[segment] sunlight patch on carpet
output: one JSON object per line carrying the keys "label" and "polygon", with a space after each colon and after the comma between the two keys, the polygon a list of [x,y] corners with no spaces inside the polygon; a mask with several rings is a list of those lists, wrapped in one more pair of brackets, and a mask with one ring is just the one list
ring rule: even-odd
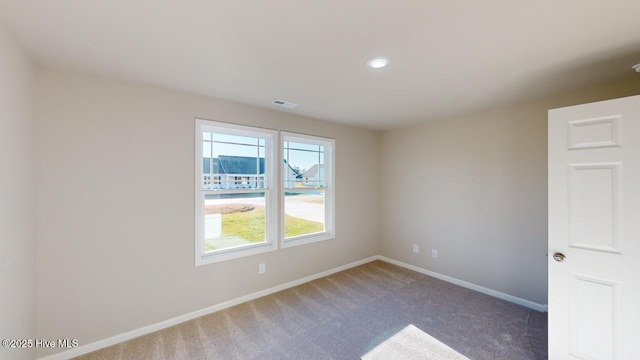
{"label": "sunlight patch on carpet", "polygon": [[469,359],[413,325],[410,324],[383,342],[360,358],[364,360],[398,360],[421,359],[444,360],[469,360]]}

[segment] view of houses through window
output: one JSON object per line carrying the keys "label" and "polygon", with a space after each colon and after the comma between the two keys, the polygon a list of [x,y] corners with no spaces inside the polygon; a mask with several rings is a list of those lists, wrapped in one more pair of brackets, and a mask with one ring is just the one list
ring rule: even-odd
{"label": "view of houses through window", "polygon": [[267,242],[266,230],[267,226],[266,203],[267,191],[271,187],[265,179],[267,138],[235,135],[228,133],[203,131],[202,136],[202,190],[208,190],[204,196],[204,251],[208,252]]}
{"label": "view of houses through window", "polygon": [[[199,186],[196,195],[196,211],[198,219],[196,225],[196,259],[205,263],[217,260],[221,256],[228,258],[237,257],[244,251],[260,252],[276,248],[276,234],[280,233],[286,246],[287,241],[292,245],[331,238],[333,234],[332,199],[331,169],[326,160],[332,158],[333,140],[282,132],[279,157],[275,151],[277,131],[198,120],[198,147],[196,162],[200,164],[197,173]],[[274,180],[282,181],[282,206],[280,215],[277,214],[278,202],[275,197]],[[284,170],[281,177],[275,177],[273,170],[278,161]]]}
{"label": "view of houses through window", "polygon": [[[285,136],[283,143],[283,157],[285,165],[284,180],[284,217],[285,239],[306,235],[324,232],[326,215],[325,202],[325,146],[320,143],[310,143],[304,139],[293,138],[292,136]],[[299,218],[306,220],[304,224],[297,222]]]}

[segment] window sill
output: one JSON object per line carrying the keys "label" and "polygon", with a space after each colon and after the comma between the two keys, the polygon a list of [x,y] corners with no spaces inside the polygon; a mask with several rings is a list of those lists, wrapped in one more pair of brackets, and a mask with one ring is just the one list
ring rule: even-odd
{"label": "window sill", "polygon": [[276,244],[264,244],[259,246],[253,246],[246,249],[234,249],[230,251],[224,252],[216,252],[201,254],[197,254],[195,261],[195,267],[234,259],[268,252],[277,250]]}
{"label": "window sill", "polygon": [[298,236],[285,239],[281,240],[282,248],[287,248],[302,245],[323,241],[335,239],[335,234],[332,232],[325,232],[321,233],[318,233]]}

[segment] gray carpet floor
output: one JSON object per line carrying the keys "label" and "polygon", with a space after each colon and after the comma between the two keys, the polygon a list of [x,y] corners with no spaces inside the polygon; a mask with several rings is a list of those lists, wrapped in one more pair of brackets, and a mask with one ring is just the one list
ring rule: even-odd
{"label": "gray carpet floor", "polygon": [[469,359],[514,360],[547,359],[547,314],[538,312],[381,261],[375,261],[264,297],[79,357],[83,360],[106,359],[358,359],[411,324]]}

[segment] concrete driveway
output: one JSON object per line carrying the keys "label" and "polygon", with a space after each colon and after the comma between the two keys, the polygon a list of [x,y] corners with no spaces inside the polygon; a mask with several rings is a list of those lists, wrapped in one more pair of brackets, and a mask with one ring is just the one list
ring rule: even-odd
{"label": "concrete driveway", "polygon": [[[306,194],[304,195],[293,195],[285,197],[285,214],[298,218],[317,222],[324,223],[324,194]],[[248,204],[256,206],[265,206],[265,199],[257,197],[248,197],[246,198],[220,199],[210,200],[205,200],[206,205],[232,204],[237,203],[244,204]]]}

